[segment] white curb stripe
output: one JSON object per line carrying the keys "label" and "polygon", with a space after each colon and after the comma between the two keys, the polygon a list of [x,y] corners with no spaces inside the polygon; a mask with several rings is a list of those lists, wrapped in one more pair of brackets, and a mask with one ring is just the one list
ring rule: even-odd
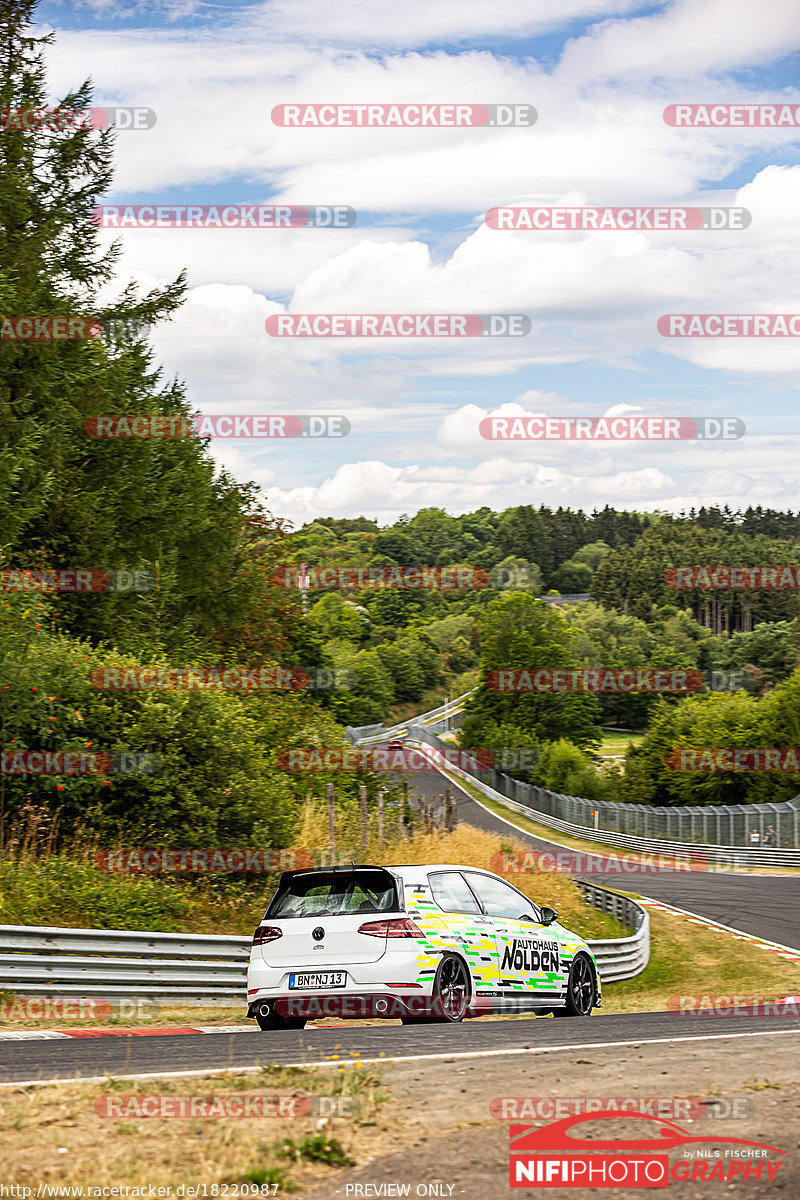
{"label": "white curb stripe", "polygon": [[107,1036],[111,1037],[138,1036],[179,1036],[187,1034],[207,1034],[255,1032],[257,1027],[253,1025],[245,1026],[232,1026],[176,1027],[174,1033],[164,1034],[164,1027],[160,1027],[157,1031],[146,1028],[126,1028],[102,1030],[94,1030],[91,1026],[84,1029],[53,1031],[37,1031],[29,1030],[14,1032],[0,1032],[0,1040],[44,1040],[64,1038],[73,1039],[87,1039],[87,1034],[96,1037]]}

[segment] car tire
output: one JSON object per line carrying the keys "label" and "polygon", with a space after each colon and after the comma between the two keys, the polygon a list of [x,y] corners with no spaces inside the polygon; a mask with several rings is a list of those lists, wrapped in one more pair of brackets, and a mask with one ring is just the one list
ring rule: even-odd
{"label": "car tire", "polygon": [[463,959],[456,954],[446,953],[442,958],[437,969],[432,988],[431,1004],[432,1014],[427,1020],[433,1023],[460,1023],[468,1012],[471,995],[471,986],[469,970]]}
{"label": "car tire", "polygon": [[306,1024],[306,1018],[298,1017],[287,1018],[275,1013],[269,1002],[262,1002],[254,1011],[255,1018],[260,1029],[264,1031],[286,1029],[303,1029]]}
{"label": "car tire", "polygon": [[597,985],[592,964],[584,954],[575,955],[571,965],[567,985],[566,1006],[553,1009],[553,1017],[589,1017],[597,1000]]}

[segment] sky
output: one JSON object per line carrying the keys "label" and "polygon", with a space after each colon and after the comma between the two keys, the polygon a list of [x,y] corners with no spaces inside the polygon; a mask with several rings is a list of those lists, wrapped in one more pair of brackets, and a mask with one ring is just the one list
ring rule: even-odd
{"label": "sky", "polygon": [[[122,243],[119,280],[150,289],[188,270],[189,298],[178,315],[152,332],[151,343],[166,377],[183,379],[192,408],[206,414],[337,414],[351,423],[346,438],[214,440],[209,447],[220,467],[261,486],[269,510],[299,526],[320,516],[373,518],[383,525],[432,505],[454,514],[520,504],[678,512],[705,503],[797,509],[799,338],[663,337],[657,319],[668,313],[800,314],[800,121],[796,128],[673,128],[662,116],[668,104],[770,104],[799,106],[800,8],[796,0],[677,0],[656,4],[625,0],[434,0],[314,0],[253,3],[168,0],[48,0],[37,8],[38,31],[56,31],[47,64],[53,102],[89,77],[97,103],[154,109],[154,127],[117,133],[115,181],[105,204],[349,205],[358,217],[348,228],[132,228],[100,235]],[[266,333],[266,318],[282,313],[525,314],[532,331],[515,338],[276,338]],[[482,418],[495,414],[528,417],[733,417],[747,430],[737,440],[627,441],[487,441],[478,434]],[[747,228],[677,230],[496,230],[485,224],[488,209],[503,206],[682,206],[743,206],[751,216]],[[457,128],[292,128],[272,122],[276,104],[533,104],[538,118],[532,126]]]}

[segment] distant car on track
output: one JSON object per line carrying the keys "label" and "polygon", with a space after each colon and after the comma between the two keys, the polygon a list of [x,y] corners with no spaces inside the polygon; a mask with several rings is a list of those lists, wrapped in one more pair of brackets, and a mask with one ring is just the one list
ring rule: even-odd
{"label": "distant car on track", "polygon": [[388,751],[402,751],[404,748],[404,743],[402,739],[396,738],[389,741],[387,747]]}
{"label": "distant car on track", "polygon": [[485,1014],[522,1011],[559,1016],[588,1016],[601,1002],[601,985],[594,956],[585,941],[559,924],[554,909],[540,908],[505,880],[480,868],[448,864],[384,866],[356,865],[286,871],[254,935],[248,972],[248,1014],[263,1029],[302,1028],[307,1020],[323,1016],[400,1018],[404,1023],[451,1022]]}

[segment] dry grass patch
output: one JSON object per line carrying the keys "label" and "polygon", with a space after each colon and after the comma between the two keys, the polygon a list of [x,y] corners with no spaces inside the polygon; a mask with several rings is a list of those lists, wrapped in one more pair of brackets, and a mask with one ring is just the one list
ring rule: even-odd
{"label": "dry grass patch", "polygon": [[[378,1111],[385,1098],[378,1075],[362,1067],[339,1068],[338,1072],[264,1066],[258,1075],[231,1075],[200,1080],[115,1080],[101,1085],[65,1084],[0,1092],[0,1120],[3,1126],[3,1182],[35,1187],[41,1183],[126,1186],[260,1182],[279,1184],[281,1193],[332,1175],[338,1166],[368,1159]],[[354,1116],[276,1118],[182,1117],[105,1117],[98,1114],[95,1103],[135,1095],[214,1098],[233,1094],[266,1096],[289,1093],[347,1100],[344,1111],[358,1109]]]}

